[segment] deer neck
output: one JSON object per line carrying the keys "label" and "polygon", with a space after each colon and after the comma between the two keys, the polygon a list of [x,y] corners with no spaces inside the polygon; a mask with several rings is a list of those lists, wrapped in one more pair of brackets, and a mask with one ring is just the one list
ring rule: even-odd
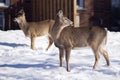
{"label": "deer neck", "polygon": [[61,26],[64,26],[60,23],[56,24],[55,23],[52,29],[51,34],[53,38],[54,42],[55,41],[59,38],[60,34],[63,29]]}
{"label": "deer neck", "polygon": [[20,22],[19,25],[21,29],[21,31],[22,29],[26,37],[28,35],[27,31],[28,33],[28,23],[25,18],[25,17],[21,20],[21,24]]}

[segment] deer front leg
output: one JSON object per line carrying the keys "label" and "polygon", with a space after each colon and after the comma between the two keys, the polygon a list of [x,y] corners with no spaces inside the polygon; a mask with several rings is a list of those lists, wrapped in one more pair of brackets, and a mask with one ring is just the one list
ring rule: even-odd
{"label": "deer front leg", "polygon": [[63,65],[64,53],[64,49],[63,48],[59,48],[59,55],[60,63],[60,67],[64,66]]}
{"label": "deer front leg", "polygon": [[35,37],[31,37],[31,49],[35,50],[35,45],[34,47],[35,41]]}
{"label": "deer front leg", "polygon": [[71,50],[71,47],[69,47],[65,49],[66,55],[66,61],[67,71],[70,72],[70,67],[69,62]]}
{"label": "deer front leg", "polygon": [[53,42],[52,38],[51,37],[47,37],[49,38],[49,44],[46,50],[48,50],[51,46]]}

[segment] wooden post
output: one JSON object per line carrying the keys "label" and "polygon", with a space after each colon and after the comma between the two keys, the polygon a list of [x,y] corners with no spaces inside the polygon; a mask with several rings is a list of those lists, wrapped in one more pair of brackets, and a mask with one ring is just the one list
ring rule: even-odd
{"label": "wooden post", "polygon": [[77,6],[77,2],[78,1],[74,0],[74,27],[76,27],[76,21],[77,23],[76,19],[77,11],[76,4]]}

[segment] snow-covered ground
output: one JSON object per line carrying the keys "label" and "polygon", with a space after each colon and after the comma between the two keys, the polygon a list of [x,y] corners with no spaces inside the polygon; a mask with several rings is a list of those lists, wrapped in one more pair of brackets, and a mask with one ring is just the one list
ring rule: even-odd
{"label": "snow-covered ground", "polygon": [[105,48],[109,54],[111,65],[110,67],[106,66],[106,63],[102,55],[96,70],[93,70],[92,67],[94,63],[94,56],[91,49],[89,48],[81,48],[78,50],[72,50],[71,55],[70,62],[71,68],[71,72],[67,72],[65,62],[63,67],[59,67],[59,55],[58,50],[54,45],[53,43],[52,47],[47,51],[45,51],[46,48],[48,44],[48,41],[47,36],[43,36],[36,39],[36,50],[31,50],[30,47],[30,39],[25,37],[22,31],[20,30],[13,30],[9,31],[0,31],[0,80],[120,80],[120,32],[109,32],[108,30],[108,41],[105,47]]}

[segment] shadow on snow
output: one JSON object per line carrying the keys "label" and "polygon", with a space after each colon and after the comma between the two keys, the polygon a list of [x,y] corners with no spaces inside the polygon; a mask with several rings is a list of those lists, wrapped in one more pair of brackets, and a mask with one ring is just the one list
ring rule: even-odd
{"label": "shadow on snow", "polygon": [[23,44],[11,43],[0,42],[0,45],[12,47],[14,48],[14,47],[27,46],[29,46],[27,44]]}
{"label": "shadow on snow", "polygon": [[59,67],[51,64],[46,64],[42,63],[44,64],[6,64],[0,65],[0,67],[5,67],[18,68],[38,68],[49,69],[53,69],[57,67]]}

